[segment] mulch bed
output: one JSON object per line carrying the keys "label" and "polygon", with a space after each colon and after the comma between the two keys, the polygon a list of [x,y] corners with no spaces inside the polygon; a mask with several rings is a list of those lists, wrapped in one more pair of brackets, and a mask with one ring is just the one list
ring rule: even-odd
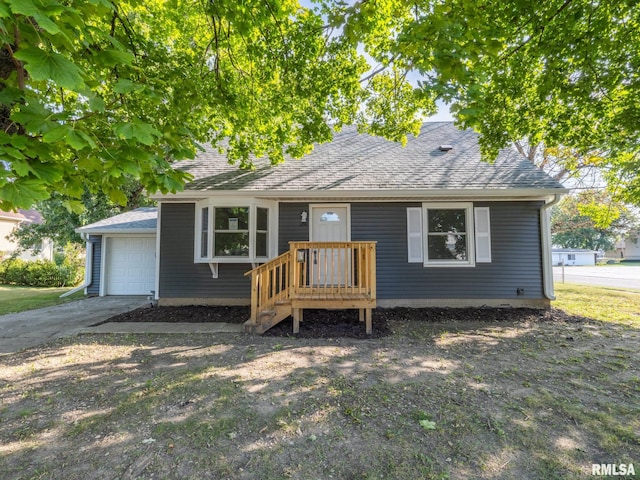
{"label": "mulch bed", "polygon": [[[558,309],[543,310],[520,308],[376,308],[372,314],[373,335],[365,335],[364,324],[358,321],[358,310],[316,310],[310,309],[304,311],[304,320],[296,337],[307,338],[349,337],[354,338],[378,338],[392,334],[390,323],[398,321],[455,322],[488,322],[563,321],[581,321],[582,319],[571,317]],[[243,323],[250,317],[250,306],[182,306],[166,307],[143,307],[110,318],[104,322],[186,322],[191,323],[210,322]],[[286,319],[266,332],[264,336],[292,336],[292,319]]]}

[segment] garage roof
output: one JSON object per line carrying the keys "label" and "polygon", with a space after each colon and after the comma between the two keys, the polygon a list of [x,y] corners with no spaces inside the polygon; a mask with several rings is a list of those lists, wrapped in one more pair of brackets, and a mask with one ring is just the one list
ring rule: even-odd
{"label": "garage roof", "polygon": [[123,233],[140,234],[144,233],[149,234],[155,234],[157,223],[157,207],[143,207],[127,212],[78,228],[76,231],[80,233],[91,234],[108,234]]}

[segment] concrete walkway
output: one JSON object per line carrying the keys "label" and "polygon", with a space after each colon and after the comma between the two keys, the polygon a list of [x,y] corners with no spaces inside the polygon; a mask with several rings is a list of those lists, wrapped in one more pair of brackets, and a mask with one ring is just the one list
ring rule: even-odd
{"label": "concrete walkway", "polygon": [[0,316],[0,355],[16,352],[25,348],[36,346],[55,339],[80,334],[121,334],[134,333],[177,334],[240,333],[244,330],[242,324],[212,323],[197,323],[109,322],[96,325],[111,317],[150,304],[145,296],[110,296],[88,298],[56,306]]}

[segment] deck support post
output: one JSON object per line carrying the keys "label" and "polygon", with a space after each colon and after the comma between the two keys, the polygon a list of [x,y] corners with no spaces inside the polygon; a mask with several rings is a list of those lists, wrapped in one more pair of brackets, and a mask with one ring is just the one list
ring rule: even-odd
{"label": "deck support post", "polygon": [[365,330],[367,335],[373,334],[372,333],[372,309],[370,308],[366,308],[365,311]]}
{"label": "deck support post", "polygon": [[294,308],[292,314],[293,312],[293,332],[294,334],[299,333],[300,322],[302,321],[303,315],[303,309],[299,308]]}
{"label": "deck support post", "polygon": [[365,309],[361,309],[363,308],[359,309],[359,322],[364,322],[365,320]]}

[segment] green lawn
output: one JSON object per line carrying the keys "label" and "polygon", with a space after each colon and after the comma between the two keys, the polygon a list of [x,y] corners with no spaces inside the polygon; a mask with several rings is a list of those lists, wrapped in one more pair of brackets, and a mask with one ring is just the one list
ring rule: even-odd
{"label": "green lawn", "polygon": [[640,328],[640,292],[610,288],[597,287],[584,285],[559,283],[555,285],[556,299],[551,305],[562,310],[569,314],[582,316],[602,321],[621,323]]}
{"label": "green lawn", "polygon": [[4,285],[0,285],[0,315],[51,306],[79,299],[84,297],[82,291],[76,293],[67,298],[58,298],[62,294],[72,289],[70,287],[58,288],[45,288],[23,287]]}

